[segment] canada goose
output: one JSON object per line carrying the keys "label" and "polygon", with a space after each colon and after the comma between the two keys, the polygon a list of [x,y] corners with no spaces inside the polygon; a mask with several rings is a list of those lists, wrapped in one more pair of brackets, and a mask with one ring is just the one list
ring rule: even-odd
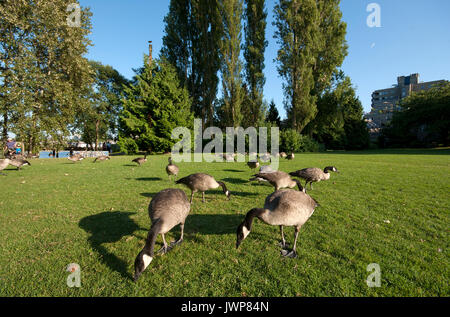
{"label": "canada goose", "polygon": [[222,157],[226,160],[224,161],[230,162],[234,162],[235,160],[235,158],[236,154],[234,153],[226,153],[222,155],[224,156]]}
{"label": "canada goose", "polygon": [[309,182],[310,184],[310,189],[312,189],[312,182],[319,182],[322,180],[327,180],[331,177],[329,171],[331,171],[339,173],[337,169],[333,166],[326,166],[323,171],[319,168],[307,168],[293,172],[289,173],[292,176],[301,178],[305,180],[306,181],[305,186],[305,188]]}
{"label": "canada goose", "polygon": [[9,165],[11,160],[8,158],[4,158],[6,159],[0,159],[0,173],[1,174],[6,176],[6,174],[2,173],[4,172],[1,172],[2,171]]}
{"label": "canada goose", "polygon": [[20,158],[15,158],[10,160],[9,164],[14,166],[17,167],[17,170],[20,170],[21,167],[25,165],[27,165],[31,166],[31,163],[28,161],[24,159]]}
{"label": "canada goose", "polygon": [[288,155],[284,152],[281,152],[280,155],[281,158],[286,158],[287,156]]}
{"label": "canada goose", "polygon": [[84,159],[85,158],[81,155],[77,153],[78,154],[75,154],[71,156],[68,157],[68,160],[70,160],[74,162],[75,164],[78,161],[80,161]]}
{"label": "canada goose", "polygon": [[177,175],[179,171],[179,167],[177,165],[173,164],[172,159],[170,156],[168,159],[169,164],[166,167],[166,171],[168,175],[168,176],[170,180],[170,175],[172,175],[175,177],[175,181],[177,176]]}
{"label": "canada goose", "polygon": [[[260,167],[259,172],[260,173],[272,173],[276,171],[272,169],[270,165],[264,165]],[[257,180],[259,182],[267,182],[267,180],[259,177],[255,177],[251,179],[249,180],[251,181],[253,181]]]}
{"label": "canada goose", "polygon": [[[154,256],[154,247],[158,233],[162,235],[163,242],[164,246],[161,250],[164,254],[176,245],[178,245],[183,242],[184,226],[185,220],[189,213],[190,209],[190,204],[184,191],[179,189],[164,189],[155,195],[151,201],[148,208],[149,216],[151,220],[152,224],[147,237],[145,245],[135,259],[135,268],[134,281],[136,282],[142,273],[152,261]],[[165,234],[178,224],[180,224],[181,234],[179,240],[173,242],[168,246],[165,239]]]}
{"label": "canada goose", "polygon": [[[312,198],[302,190],[298,191],[290,190],[278,190],[266,197],[264,208],[254,208],[247,213],[245,219],[237,228],[237,235],[236,248],[238,248],[242,242],[248,235],[251,231],[253,219],[256,217],[265,223],[271,225],[276,225],[280,226],[282,251],[281,252],[283,256],[293,258],[297,257],[296,249],[296,245],[299,231],[302,226],[311,216],[316,208],[319,204]],[[283,230],[283,226],[295,226],[295,231],[293,249],[289,252],[286,248],[286,244]]]}
{"label": "canada goose", "polygon": [[101,162],[100,161],[110,160],[110,157],[105,155],[101,155],[101,156],[96,157],[93,162],[94,164],[97,161]]}
{"label": "canada goose", "polygon": [[259,167],[259,162],[257,161],[249,161],[248,163],[247,161],[247,166],[248,164],[249,168],[254,169]]}
{"label": "canada goose", "polygon": [[141,157],[136,158],[131,161],[134,162],[138,164],[140,167],[143,163],[147,162],[147,158],[146,160],[147,154],[145,154],[143,158]]}
{"label": "canada goose", "polygon": [[202,200],[205,204],[205,197],[204,192],[211,189],[215,189],[221,186],[229,201],[231,195],[226,186],[222,181],[217,181],[210,175],[202,173],[195,173],[180,179],[175,183],[179,184],[183,184],[187,186],[191,191],[191,195],[190,204],[193,200],[194,193],[198,191],[202,192]]}
{"label": "canada goose", "polygon": [[291,178],[288,173],[286,173],[282,171],[272,171],[274,172],[264,173],[260,173],[253,175],[255,177],[250,179],[250,181],[258,180],[260,179],[268,181],[273,187],[274,185],[275,191],[276,191],[282,188],[292,188],[298,185],[299,190],[302,190],[302,187],[300,181],[291,179]]}
{"label": "canada goose", "polygon": [[285,159],[289,160],[293,160],[295,157],[294,153],[291,153],[285,157],[287,158]]}
{"label": "canada goose", "polygon": [[267,162],[271,161],[271,157],[270,153],[266,153],[262,155],[260,153],[260,158],[262,162]]}

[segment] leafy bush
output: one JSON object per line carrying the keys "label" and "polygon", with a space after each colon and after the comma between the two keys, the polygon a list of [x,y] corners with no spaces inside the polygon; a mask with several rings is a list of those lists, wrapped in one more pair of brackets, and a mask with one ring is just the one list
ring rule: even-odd
{"label": "leafy bush", "polygon": [[290,152],[317,152],[321,150],[321,145],[317,142],[308,136],[300,134],[296,130],[290,129],[286,129],[288,130],[281,131],[280,136],[281,140],[280,149],[281,151]]}
{"label": "leafy bush", "polygon": [[136,143],[133,139],[124,137],[119,137],[119,139],[117,143],[120,152],[124,152],[126,154],[133,154],[138,152],[138,147]]}

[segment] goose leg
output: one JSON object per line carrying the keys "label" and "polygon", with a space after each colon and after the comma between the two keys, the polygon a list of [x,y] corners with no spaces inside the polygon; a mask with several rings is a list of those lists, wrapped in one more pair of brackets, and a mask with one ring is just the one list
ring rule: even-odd
{"label": "goose leg", "polygon": [[283,226],[281,224],[280,227],[280,231],[282,240],[279,244],[284,250],[286,247],[286,242],[284,236]]}
{"label": "goose leg", "polygon": [[169,249],[168,248],[167,242],[166,242],[164,234],[161,233],[163,241],[163,247],[157,252],[159,253],[163,253],[163,254],[167,253]]}
{"label": "goose leg", "polygon": [[177,241],[171,242],[170,248],[172,248],[177,245],[181,244],[183,242],[184,228],[184,223],[181,223],[180,225],[181,233],[180,237]]}
{"label": "goose leg", "polygon": [[205,194],[206,193],[202,192],[202,200],[204,204],[205,202]]}
{"label": "goose leg", "polygon": [[283,256],[291,258],[296,258],[297,256],[296,249],[296,245],[299,231],[300,227],[295,227],[295,231],[294,246],[292,250],[293,251],[288,252],[288,250],[284,250],[284,248],[281,252]]}
{"label": "goose leg", "polygon": [[191,197],[190,202],[192,205],[194,194],[194,192],[191,192]]}

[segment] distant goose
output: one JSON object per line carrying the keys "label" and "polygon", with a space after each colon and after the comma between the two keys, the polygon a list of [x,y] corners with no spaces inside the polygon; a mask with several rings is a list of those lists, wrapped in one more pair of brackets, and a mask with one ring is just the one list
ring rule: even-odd
{"label": "distant goose", "polygon": [[110,157],[108,156],[103,155],[96,157],[93,162],[94,163],[98,161],[101,162],[101,161],[110,160]]}
{"label": "distant goose", "polygon": [[[272,169],[270,165],[264,165],[260,167],[259,172],[260,173],[272,173],[276,171]],[[259,182],[267,182],[267,180],[260,177],[255,177],[251,179],[249,180],[251,181],[253,181],[257,180]]]}
{"label": "distant goose", "polygon": [[227,154],[223,154],[223,158],[228,162],[234,162],[235,160],[236,153],[235,155],[235,153],[229,154],[231,153],[225,153]]}
{"label": "distant goose", "polygon": [[271,161],[271,157],[270,153],[266,153],[261,155],[260,156],[261,161],[266,162],[267,162]]}
{"label": "distant goose", "polygon": [[131,161],[134,162],[138,164],[140,167],[143,163],[147,162],[147,154],[145,154],[143,158],[141,157],[136,158]]}
{"label": "distant goose", "polygon": [[288,155],[284,152],[281,152],[280,155],[281,158],[286,158],[287,156]]}
{"label": "distant goose", "polygon": [[[255,217],[267,224],[272,225],[280,226],[282,251],[281,252],[283,256],[293,258],[297,257],[296,249],[296,245],[299,231],[303,224],[310,218],[318,204],[316,201],[303,191],[285,190],[280,190],[268,195],[265,201],[264,208],[254,208],[247,213],[245,219],[237,228],[237,235],[236,248],[238,248],[242,242],[249,234],[252,228],[252,224]],[[286,242],[284,237],[283,226],[295,226],[295,231],[293,249],[290,251],[286,250]]]}
{"label": "distant goose", "polygon": [[1,174],[6,176],[6,174],[2,173],[4,172],[1,172],[2,171],[10,164],[11,160],[7,158],[4,159],[0,159],[0,173]]}
{"label": "distant goose", "polygon": [[218,188],[220,185],[222,188],[229,201],[231,195],[226,186],[222,181],[217,181],[210,175],[202,173],[196,173],[182,178],[175,182],[178,184],[182,184],[187,186],[191,191],[191,197],[190,202],[192,203],[194,195],[197,191],[202,192],[202,200],[205,204],[205,197],[204,193],[205,191]]}
{"label": "distant goose", "polygon": [[293,160],[295,157],[294,153],[291,153],[285,157],[287,158],[285,159],[289,160]]}
{"label": "distant goose", "polygon": [[179,171],[179,167],[177,165],[173,164],[172,159],[170,156],[168,159],[169,164],[166,167],[166,171],[168,175],[168,176],[170,180],[170,176],[173,175],[175,179],[175,181]]}
{"label": "distant goose", "polygon": [[268,181],[273,187],[274,185],[275,191],[276,191],[282,188],[293,188],[297,185],[300,191],[302,188],[300,181],[291,179],[291,178],[288,173],[286,173],[282,171],[272,171],[274,172],[264,173],[260,173],[253,175],[255,177],[250,179],[250,181],[258,180],[262,179]]}
{"label": "distant goose", "polygon": [[250,161],[248,162],[247,163],[248,167],[252,169],[254,169],[258,168],[260,164],[259,163],[258,161]]}
{"label": "distant goose", "polygon": [[333,166],[326,166],[323,171],[319,168],[307,168],[293,172],[289,173],[292,176],[301,178],[305,180],[306,181],[305,186],[305,188],[309,182],[310,184],[310,189],[312,189],[312,183],[315,182],[319,182],[322,180],[326,180],[330,179],[330,175],[329,171],[331,171],[339,173],[337,169]]}
{"label": "distant goose", "polygon": [[[165,253],[167,252],[176,245],[178,245],[183,242],[184,226],[185,220],[189,213],[190,209],[190,204],[184,191],[179,189],[165,189],[156,194],[150,203],[148,208],[149,214],[152,224],[147,237],[145,245],[135,259],[135,268],[134,281],[136,282],[142,273],[148,266],[154,258],[154,247],[158,233],[162,235],[163,243],[163,247],[160,251]],[[180,223],[181,233],[180,238],[176,242],[172,242],[170,246],[167,245],[164,235]]]}
{"label": "distant goose", "polygon": [[30,162],[24,159],[20,158],[15,158],[10,160],[9,164],[14,166],[17,167],[17,170],[20,170],[21,167],[27,165],[31,166]]}
{"label": "distant goose", "polygon": [[73,155],[68,157],[68,160],[70,160],[74,162],[75,163],[84,159],[85,158],[81,155],[79,154],[75,154]]}

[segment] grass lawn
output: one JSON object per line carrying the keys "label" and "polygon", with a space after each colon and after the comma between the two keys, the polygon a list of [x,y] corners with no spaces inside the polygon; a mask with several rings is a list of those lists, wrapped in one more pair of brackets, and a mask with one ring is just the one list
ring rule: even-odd
{"label": "grass lawn", "polygon": [[[233,196],[229,202],[220,189],[206,192],[206,204],[201,203],[201,194],[196,194],[191,212],[186,221],[184,243],[164,255],[157,255],[137,283],[133,283],[134,259],[143,246],[150,224],[147,209],[151,197],[164,188],[174,187],[184,189],[189,198],[190,190],[168,180],[165,170],[167,156],[148,156],[148,162],[140,168],[131,163],[132,156],[113,157],[110,161],[93,164],[91,158],[75,164],[66,159],[37,159],[19,171],[10,166],[0,178],[0,296],[293,296],[449,296],[450,151],[444,149],[321,153],[296,155],[293,161],[281,160],[280,170],[288,172],[307,167],[336,166],[341,174],[332,173],[330,181],[316,183],[309,194],[322,204],[300,231],[297,247],[298,258],[290,259],[281,257],[279,228],[255,221],[252,232],[236,251],[236,229],[248,210],[254,207],[262,207],[265,199],[274,189],[269,185],[247,182],[253,172],[243,163],[177,163],[180,168],[179,178],[195,172],[205,172],[226,183]],[[69,274],[65,269],[69,263],[78,263],[81,268],[81,287],[68,288],[66,281]],[[381,286],[369,288],[366,283],[369,263],[378,263],[381,270]],[[180,231],[177,226],[167,236],[168,242],[177,239]],[[293,243],[293,228],[285,228],[287,242]],[[161,248],[162,240],[159,235],[155,249]]]}

